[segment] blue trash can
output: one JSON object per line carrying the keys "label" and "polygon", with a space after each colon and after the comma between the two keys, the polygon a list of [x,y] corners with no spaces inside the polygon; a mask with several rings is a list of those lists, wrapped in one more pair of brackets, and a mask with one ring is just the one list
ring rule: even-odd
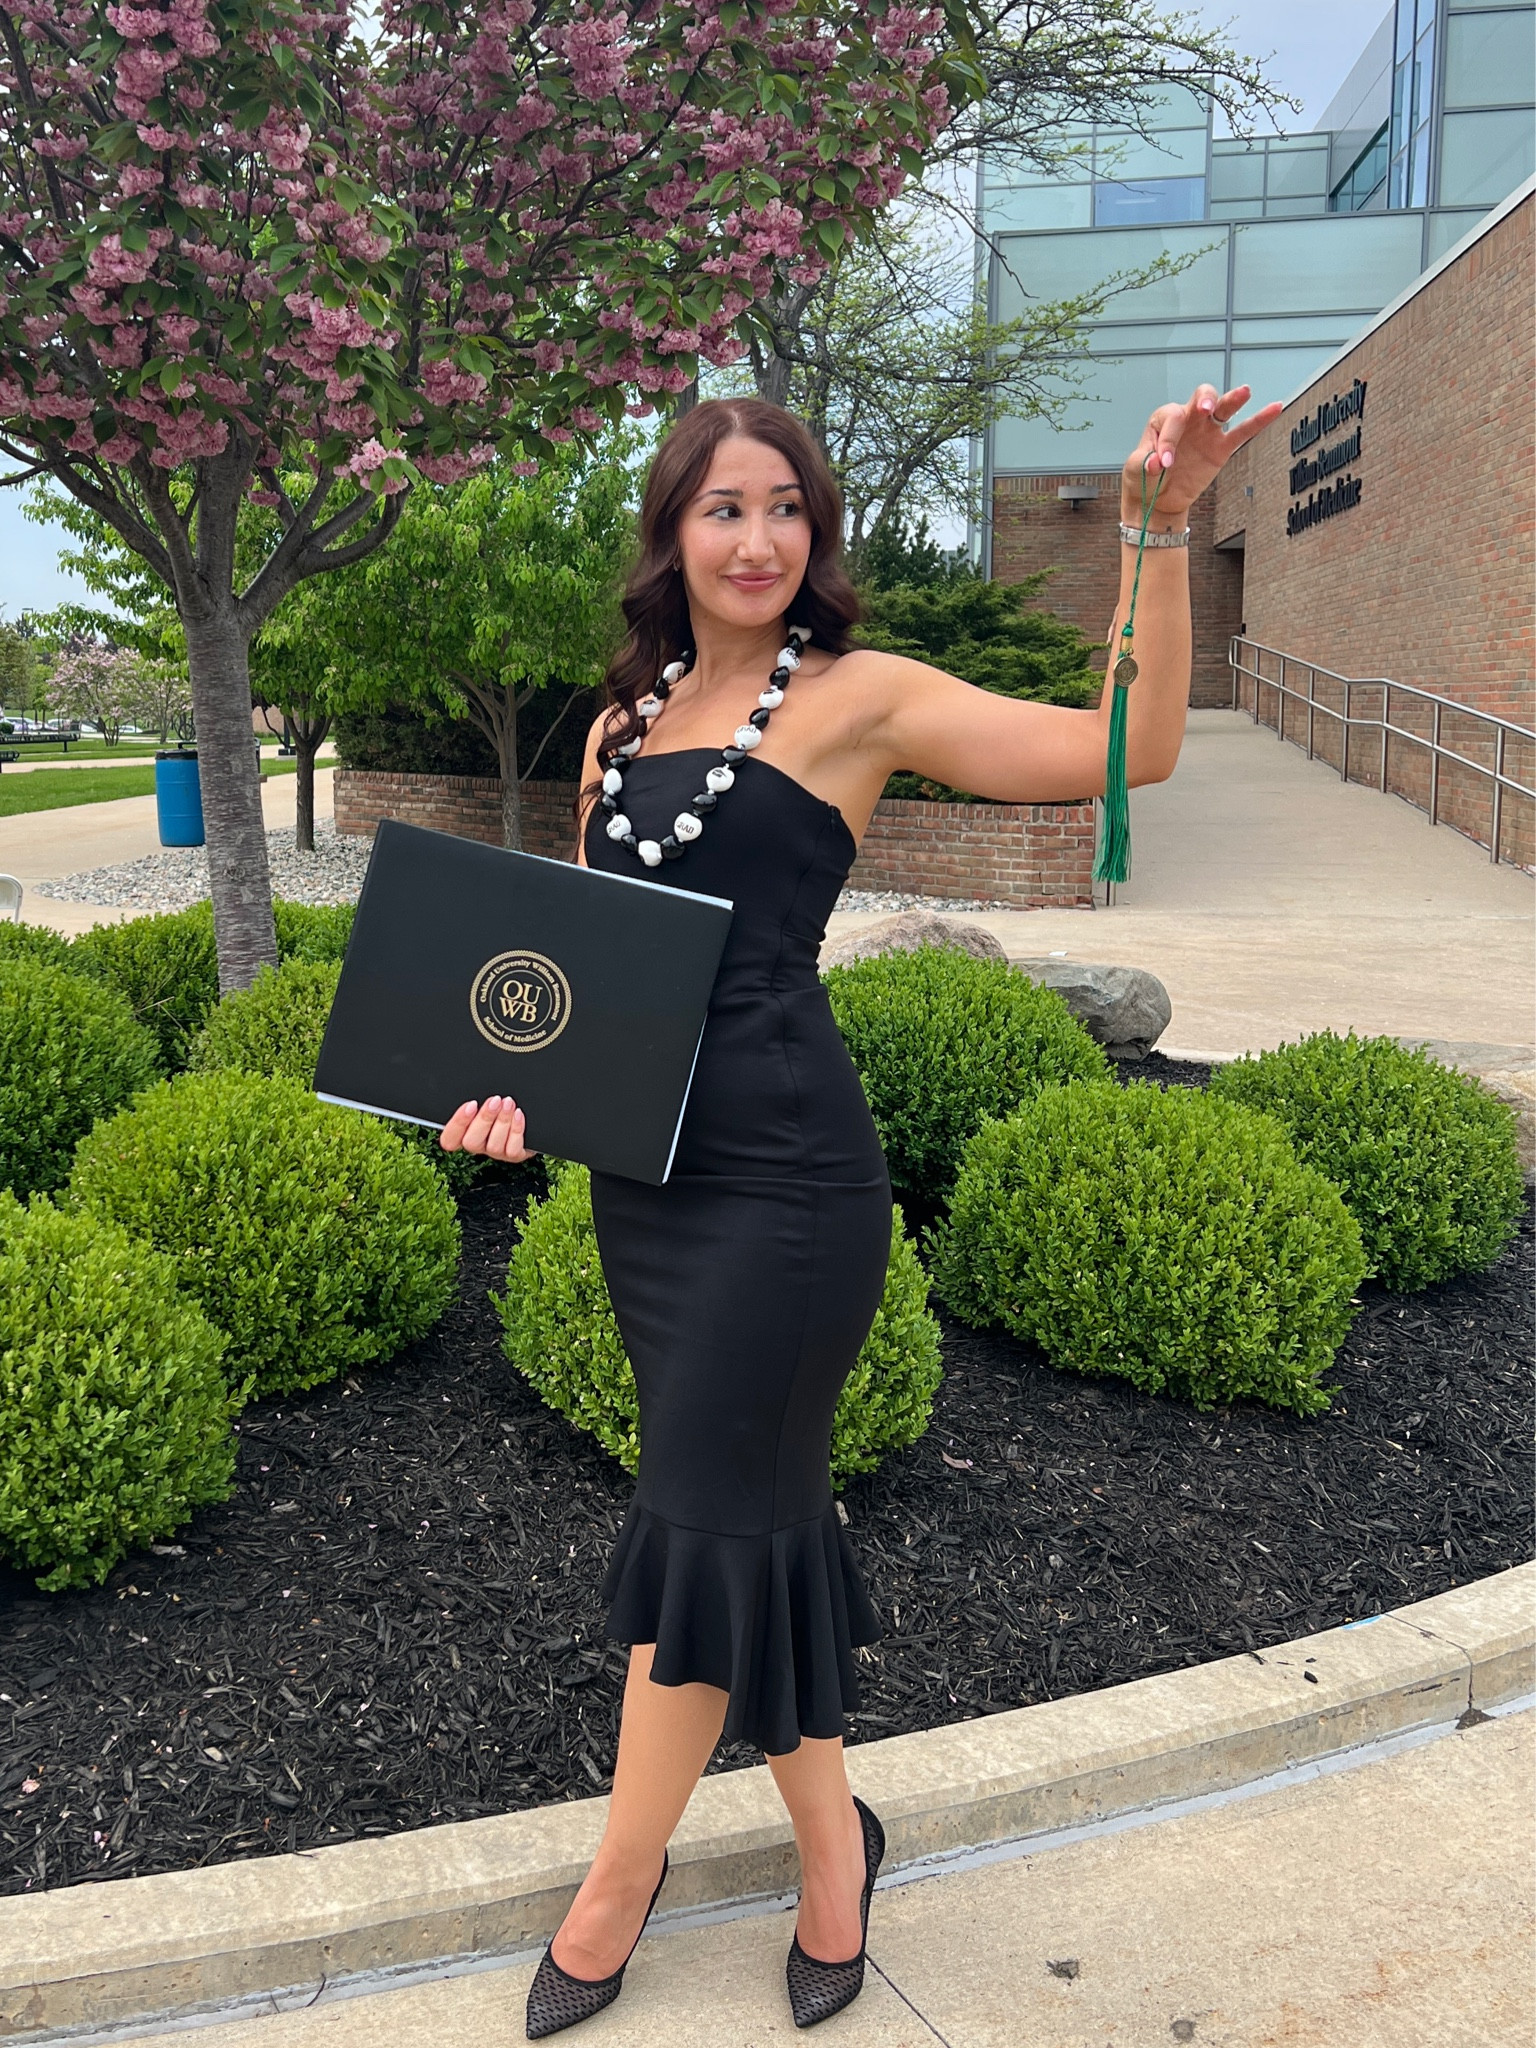
{"label": "blue trash can", "polygon": [[155,780],[159,839],[163,846],[199,846],[205,843],[197,751],[194,747],[157,751],[155,758]]}

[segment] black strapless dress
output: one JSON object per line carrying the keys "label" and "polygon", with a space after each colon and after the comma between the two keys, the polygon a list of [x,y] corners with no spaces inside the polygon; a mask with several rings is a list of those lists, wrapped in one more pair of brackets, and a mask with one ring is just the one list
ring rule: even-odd
{"label": "black strapless dress", "polygon": [[[837,1738],[859,1697],[852,1649],[881,1635],[833,1504],[827,1465],[834,1408],[882,1298],[891,1234],[891,1183],[872,1119],[816,970],[825,924],[857,850],[840,811],[770,764],[748,755],[701,837],[653,877],[668,884],[735,902],[669,1182],[660,1187],[593,1172],[593,1214],[605,1276],[638,1387],[642,1449],[635,1496],[602,1585],[613,1641],[656,1645],[651,1676],[663,1685],[702,1681],[730,1693],[723,1735],[783,1755],[806,1737]],[[624,806],[639,835],[660,838],[699,787],[717,748],[638,755],[626,772]],[[597,814],[587,823],[586,858],[594,870],[649,873],[604,834]]]}

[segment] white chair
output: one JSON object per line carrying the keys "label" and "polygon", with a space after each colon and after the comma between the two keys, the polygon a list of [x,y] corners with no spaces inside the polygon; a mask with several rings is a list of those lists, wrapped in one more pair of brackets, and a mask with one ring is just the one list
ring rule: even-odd
{"label": "white chair", "polygon": [[7,874],[0,874],[0,916],[14,922],[19,922],[23,897],[23,884],[16,878]]}

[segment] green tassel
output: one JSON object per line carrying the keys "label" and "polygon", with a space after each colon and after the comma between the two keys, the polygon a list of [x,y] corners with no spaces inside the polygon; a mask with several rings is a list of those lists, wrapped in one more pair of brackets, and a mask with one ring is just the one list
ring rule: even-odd
{"label": "green tassel", "polygon": [[1126,760],[1127,690],[1106,677],[1106,686],[1113,691],[1108,749],[1102,833],[1093,871],[1093,879],[1120,883],[1129,877],[1131,851]]}
{"label": "green tassel", "polygon": [[1131,855],[1127,770],[1127,693],[1137,673],[1132,649],[1134,624],[1141,569],[1150,517],[1165,479],[1161,471],[1148,498],[1144,463],[1141,478],[1142,518],[1131,595],[1117,659],[1109,665],[1104,685],[1113,692],[1108,742],[1102,831],[1091,878],[1118,884],[1130,875]]}

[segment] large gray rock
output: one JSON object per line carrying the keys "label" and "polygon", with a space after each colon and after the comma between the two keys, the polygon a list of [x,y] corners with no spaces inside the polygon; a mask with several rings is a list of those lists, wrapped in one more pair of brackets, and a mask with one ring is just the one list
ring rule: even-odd
{"label": "large gray rock", "polygon": [[1173,1013],[1167,990],[1157,977],[1142,969],[1053,958],[1015,958],[1011,964],[1029,979],[1055,989],[1065,1000],[1070,1011],[1113,1058],[1131,1060],[1143,1058],[1167,1027]]}
{"label": "large gray rock", "polygon": [[906,910],[872,925],[853,930],[827,942],[822,948],[819,964],[821,969],[900,951],[916,950],[926,945],[955,948],[979,959],[1007,960],[1003,945],[985,928],[959,919],[918,910]]}

